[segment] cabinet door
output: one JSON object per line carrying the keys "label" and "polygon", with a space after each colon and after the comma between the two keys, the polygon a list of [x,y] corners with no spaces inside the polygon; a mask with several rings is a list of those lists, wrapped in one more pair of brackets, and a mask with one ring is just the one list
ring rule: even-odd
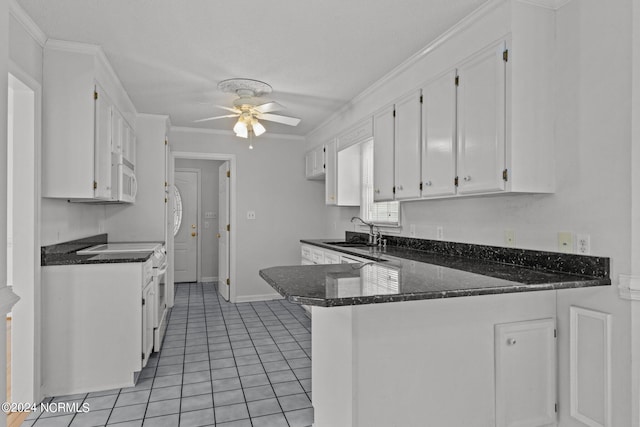
{"label": "cabinet door", "polygon": [[505,182],[502,177],[505,166],[505,105],[506,63],[503,59],[505,44],[501,43],[482,51],[460,67],[458,71],[458,174],[459,180],[458,192],[462,194],[500,191],[505,189]]}
{"label": "cabinet door", "polygon": [[326,165],[325,162],[325,148],[323,144],[315,149],[314,162],[314,175],[316,176],[324,174]]}
{"label": "cabinet door", "polygon": [[538,320],[495,325],[496,409],[496,427],[534,427],[554,425],[556,418],[555,406],[556,402],[556,353],[555,324],[553,319]]}
{"label": "cabinet door", "polygon": [[332,141],[325,145],[325,157],[326,167],[325,174],[326,172],[325,181],[325,203],[328,205],[335,205],[337,201],[337,144],[335,138]]}
{"label": "cabinet door", "polygon": [[142,320],[142,343],[143,367],[145,366],[153,350],[154,323],[153,314],[153,309],[155,302],[155,295],[153,281],[144,288],[143,293]]}
{"label": "cabinet door", "polygon": [[420,175],[421,145],[421,109],[420,90],[398,101],[395,106],[395,142],[394,146],[395,160],[395,200],[420,198],[420,185],[421,179]]}
{"label": "cabinet door", "polygon": [[456,72],[453,70],[430,83],[422,89],[423,98],[422,109],[422,184],[422,197],[449,195],[455,194],[456,161],[455,156],[456,106],[456,91],[455,80]]}
{"label": "cabinet door", "polygon": [[315,151],[310,151],[312,152],[308,152],[305,156],[305,174],[306,178],[310,178],[313,177],[315,165]]}
{"label": "cabinet door", "polygon": [[112,108],[111,104],[103,90],[98,86],[96,86],[95,109],[94,164],[94,197],[101,199],[112,199],[111,180],[111,122]]}
{"label": "cabinet door", "polygon": [[374,115],[374,166],[373,175],[374,201],[389,201],[394,199],[394,106],[392,105]]}
{"label": "cabinet door", "polygon": [[122,139],[123,119],[119,112],[114,108],[112,110],[112,129],[111,133],[112,141],[112,145],[111,149],[113,153],[122,154]]}

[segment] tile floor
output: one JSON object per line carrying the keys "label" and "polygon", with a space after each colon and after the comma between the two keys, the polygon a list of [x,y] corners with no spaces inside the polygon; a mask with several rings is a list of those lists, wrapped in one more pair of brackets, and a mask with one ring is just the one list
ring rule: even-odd
{"label": "tile floor", "polygon": [[311,323],[300,306],[281,300],[251,303],[231,304],[219,298],[214,283],[188,283],[176,285],[175,305],[171,312],[164,342],[160,353],[152,357],[135,387],[71,396],[56,397],[51,401],[89,403],[91,410],[86,413],[31,413],[22,427],[87,427],[98,426],[131,427],[213,426],[226,427],[293,427],[310,426],[313,422],[313,410],[311,406]]}

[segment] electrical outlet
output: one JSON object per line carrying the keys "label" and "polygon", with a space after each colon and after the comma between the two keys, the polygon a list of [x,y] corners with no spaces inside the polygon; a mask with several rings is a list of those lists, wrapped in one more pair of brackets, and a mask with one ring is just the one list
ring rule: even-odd
{"label": "electrical outlet", "polygon": [[559,252],[568,253],[574,253],[573,240],[573,236],[571,232],[558,232],[558,248]]}
{"label": "electrical outlet", "polygon": [[436,235],[437,239],[442,240],[444,238],[443,233],[443,228],[442,226],[438,226],[436,230]]}
{"label": "electrical outlet", "polygon": [[505,230],[504,233],[504,244],[508,247],[515,247],[515,232],[512,230]]}
{"label": "electrical outlet", "polygon": [[256,215],[255,211],[247,211],[247,219],[250,220],[254,220],[256,219]]}
{"label": "electrical outlet", "polygon": [[415,237],[416,235],[416,225],[414,224],[410,224],[410,237]]}
{"label": "electrical outlet", "polygon": [[583,255],[589,255],[590,253],[590,235],[586,234],[577,234],[576,239],[577,253]]}

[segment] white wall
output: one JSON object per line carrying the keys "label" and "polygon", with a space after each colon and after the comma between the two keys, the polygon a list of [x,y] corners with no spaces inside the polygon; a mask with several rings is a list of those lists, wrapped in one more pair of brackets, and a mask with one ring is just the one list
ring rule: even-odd
{"label": "white wall", "polygon": [[[199,169],[201,184],[200,203],[201,209],[199,213],[200,222],[199,227],[199,235],[201,244],[199,257],[200,267],[200,274],[201,280],[210,280],[218,277],[218,240],[216,236],[218,231],[218,220],[219,168],[224,162],[220,161],[185,159],[176,159],[175,168],[182,168]],[[205,218],[205,212],[211,212],[215,213],[216,217],[212,219]],[[205,222],[209,222],[209,228],[205,227]]]}
{"label": "white wall", "polygon": [[[8,73],[9,44],[8,23],[8,0],[0,0],[0,77],[2,77],[0,85],[0,127],[0,169],[6,171],[7,127],[7,119],[8,115],[6,99],[8,95],[7,82],[6,77]],[[0,229],[0,293],[5,292],[6,284],[6,227],[2,226]],[[6,173],[0,174],[0,224],[5,224],[7,219],[6,214],[7,210],[6,187]],[[0,328],[0,367],[6,366],[6,327]],[[0,401],[6,401],[6,369],[0,369]],[[11,307],[0,303],[0,318],[3,318],[7,311],[10,311]],[[0,416],[0,427],[6,426],[6,416]]]}
{"label": "white wall", "polygon": [[[247,141],[225,133],[217,133],[179,128],[172,128],[170,135],[170,150],[176,152],[192,152],[236,154],[237,170],[232,172],[231,180],[237,179],[237,211],[232,219],[232,233],[237,233],[237,277],[235,282],[237,301],[278,296],[275,292],[258,274],[259,269],[280,265],[295,265],[300,263],[300,238],[320,237],[325,233],[324,212],[324,187],[314,182],[306,181],[304,177],[304,141],[290,138],[286,139],[267,134],[254,139],[254,149],[249,151]],[[246,213],[250,210],[256,212],[256,220],[246,220]]]}
{"label": "white wall", "polygon": [[[409,224],[415,224],[418,238],[436,238],[436,226],[444,226],[444,240],[504,246],[504,229],[515,230],[517,247],[557,251],[557,232],[562,231],[590,234],[592,254],[611,257],[613,287],[559,293],[558,302],[560,397],[560,419],[562,427],[583,425],[569,416],[569,347],[568,306],[576,305],[613,314],[613,426],[626,426],[631,424],[631,339],[629,303],[618,296],[617,286],[619,273],[628,274],[631,270],[631,218],[630,214],[631,176],[630,111],[631,53],[631,1],[619,0],[604,2],[597,0],[573,0],[557,10],[556,36],[557,42],[555,82],[556,193],[548,195],[519,195],[411,202],[402,204],[403,235],[409,235]],[[327,207],[326,234],[339,235],[353,227],[347,222],[354,209]],[[364,100],[387,99],[391,88],[399,95],[414,86],[411,79],[405,84],[407,72],[367,96]],[[336,120],[328,126],[313,132],[308,143],[309,148],[348,126],[350,121]],[[363,115],[372,107],[356,101],[348,113],[348,117]],[[428,59],[428,54],[414,69],[420,69]]]}

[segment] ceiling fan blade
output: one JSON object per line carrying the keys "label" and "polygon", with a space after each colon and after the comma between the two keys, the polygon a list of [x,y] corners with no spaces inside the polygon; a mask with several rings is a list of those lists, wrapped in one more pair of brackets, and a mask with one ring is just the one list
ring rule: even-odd
{"label": "ceiling fan blade", "polygon": [[242,112],[237,109],[238,108],[233,108],[225,106],[218,105],[214,105],[215,107],[223,109],[238,114]]}
{"label": "ceiling fan blade", "polygon": [[232,114],[228,115],[225,115],[212,117],[195,120],[194,119],[194,123],[208,121],[225,118],[236,117],[240,116],[238,115],[240,114]]}
{"label": "ceiling fan blade", "polygon": [[260,105],[258,105],[253,109],[260,113],[267,113],[275,111],[279,111],[285,109],[282,105],[276,102],[268,102]]}
{"label": "ceiling fan blade", "polygon": [[279,115],[271,114],[257,114],[257,118],[261,120],[271,121],[284,124],[291,126],[297,126],[302,119],[297,118]]}

